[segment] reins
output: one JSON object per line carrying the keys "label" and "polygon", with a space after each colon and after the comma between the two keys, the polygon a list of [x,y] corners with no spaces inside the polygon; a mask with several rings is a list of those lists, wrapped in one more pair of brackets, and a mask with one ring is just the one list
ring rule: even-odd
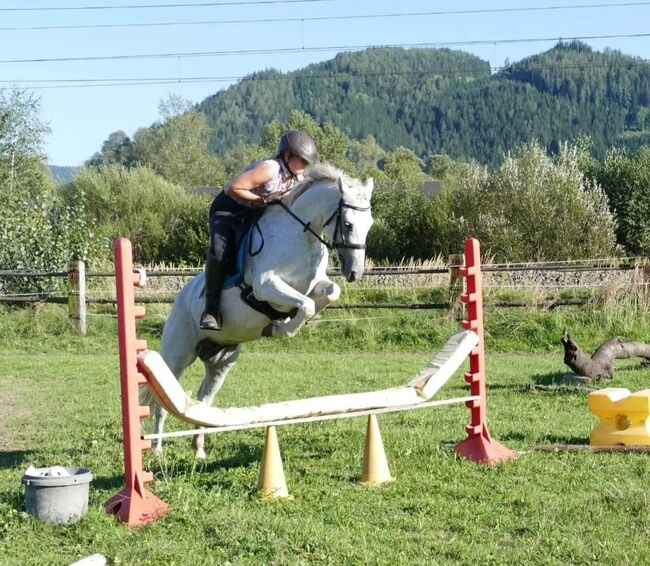
{"label": "reins", "polygon": [[[346,243],[341,224],[341,214],[343,208],[348,208],[359,211],[367,211],[371,207],[360,207],[344,202],[342,196],[336,209],[324,224],[323,227],[328,226],[332,220],[336,218],[336,222],[333,234],[333,243],[331,244],[315,231],[311,227],[309,222],[305,222],[292,211],[286,204],[281,201],[276,201],[270,204],[278,204],[294,219],[303,226],[304,232],[308,231],[313,235],[324,245],[331,251],[335,249],[367,249],[365,244]],[[337,234],[340,234],[341,240],[337,241]]]}

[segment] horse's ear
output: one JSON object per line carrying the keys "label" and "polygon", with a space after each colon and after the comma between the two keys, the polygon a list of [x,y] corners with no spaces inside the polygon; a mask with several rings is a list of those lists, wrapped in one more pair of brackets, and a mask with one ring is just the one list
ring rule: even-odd
{"label": "horse's ear", "polygon": [[365,182],[364,187],[366,191],[370,194],[373,192],[374,188],[374,179],[371,177]]}
{"label": "horse's ear", "polygon": [[343,194],[343,180],[341,176],[339,176],[337,180],[337,182],[338,188],[340,193]]}

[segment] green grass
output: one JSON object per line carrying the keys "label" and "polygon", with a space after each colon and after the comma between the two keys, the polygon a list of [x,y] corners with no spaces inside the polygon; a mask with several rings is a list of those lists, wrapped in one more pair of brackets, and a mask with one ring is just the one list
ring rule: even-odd
{"label": "green grass", "polygon": [[[263,444],[262,429],[209,436],[207,461],[195,462],[187,438],[169,441],[161,461],[146,454],[146,467],[157,475],[152,490],[172,506],[172,514],[143,530],[129,531],[103,512],[103,503],[123,486],[123,470],[117,354],[112,318],[94,317],[90,335],[84,339],[68,336],[64,315],[48,308],[39,312],[38,322],[25,310],[0,319],[0,564],[67,564],[95,552],[104,554],[111,564],[452,564],[577,564],[650,562],[650,506],[646,489],[650,478],[647,455],[549,454],[534,450],[538,444],[586,443],[596,420],[586,409],[586,393],[538,393],[528,390],[528,384],[558,384],[566,370],[554,335],[569,321],[589,345],[623,327],[638,333],[648,330],[643,317],[608,315],[566,310],[536,315],[513,309],[488,315],[489,426],[493,436],[521,454],[518,460],[494,468],[474,465],[455,456],[452,446],[463,438],[469,411],[461,405],[380,416],[382,435],[395,482],[376,489],[358,485],[365,429],[364,418],[279,428],[279,438],[291,500],[268,502],[257,498],[256,489]],[[406,312],[373,321],[319,323],[294,341],[267,341],[250,344],[217,399],[222,406],[235,406],[325,394],[372,390],[406,382],[431,358],[433,348],[425,342],[441,343],[458,325],[448,316]],[[90,468],[94,475],[88,515],[74,526],[50,527],[25,514],[20,478],[28,466],[71,465]],[[617,363],[614,385],[636,390],[647,387],[648,371],[631,360]],[[152,308],[140,331],[155,348],[161,321]],[[463,396],[467,390],[459,373],[440,393],[445,397]],[[196,392],[202,372],[195,364],[184,378],[184,385]],[[185,427],[170,418],[168,429]],[[326,316],[342,317],[340,310]]]}

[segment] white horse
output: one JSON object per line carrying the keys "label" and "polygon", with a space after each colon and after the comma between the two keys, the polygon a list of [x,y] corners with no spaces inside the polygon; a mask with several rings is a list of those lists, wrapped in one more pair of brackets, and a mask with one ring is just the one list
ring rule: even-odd
{"label": "white horse", "polygon": [[[262,215],[247,247],[244,278],[258,301],[265,301],[279,313],[275,317],[259,312],[242,299],[242,290],[237,286],[223,289],[221,301],[222,331],[200,330],[199,322],[204,306],[204,275],[200,274],[186,285],[179,293],[163,330],[161,355],[177,379],[197,357],[204,362],[205,376],[199,389],[198,400],[210,406],[239,356],[242,343],[264,337],[293,337],[309,319],[339,297],[340,287],[327,278],[328,249],[336,250],[342,273],[348,281],[360,280],[364,271],[366,237],[373,221],[370,206],[370,200],[374,185],[371,178],[365,184],[349,177],[331,166],[317,166],[312,169],[305,180],[296,186],[281,204],[268,207]],[[154,411],[154,427],[157,434],[162,434],[167,411],[157,406]],[[203,434],[194,437],[193,444],[197,458],[205,458]],[[162,439],[158,438],[153,452],[160,454],[162,450]]]}

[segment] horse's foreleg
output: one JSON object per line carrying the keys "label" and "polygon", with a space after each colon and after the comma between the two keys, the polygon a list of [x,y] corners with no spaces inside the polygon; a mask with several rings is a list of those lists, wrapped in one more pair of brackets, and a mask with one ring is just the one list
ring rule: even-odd
{"label": "horse's foreleg", "polygon": [[328,279],[324,279],[317,282],[308,296],[314,301],[316,313],[318,313],[335,301],[339,299],[341,291],[340,287],[335,283]]}
{"label": "horse's foreleg", "polygon": [[316,306],[313,299],[298,292],[276,275],[267,275],[262,281],[253,284],[253,292],[257,299],[271,303],[296,309],[296,313],[288,322],[271,324],[263,331],[263,335],[274,337],[293,337],[304,324],[308,320],[316,314]]}
{"label": "horse's foreleg", "polygon": [[[198,353],[205,366],[205,376],[197,395],[199,401],[209,406],[213,403],[215,397],[225,381],[227,375],[234,366],[241,352],[241,345],[227,346],[220,346],[211,342],[212,349],[208,350],[208,346],[202,345]],[[204,448],[205,442],[205,435],[201,433],[194,436],[192,443],[195,453],[196,458],[202,459],[206,459],[206,453]]]}

